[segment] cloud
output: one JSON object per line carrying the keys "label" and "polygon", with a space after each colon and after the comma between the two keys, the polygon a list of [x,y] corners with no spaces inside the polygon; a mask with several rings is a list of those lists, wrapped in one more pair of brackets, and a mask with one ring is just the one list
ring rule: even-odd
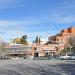
{"label": "cloud", "polygon": [[[45,31],[47,32],[43,31],[39,32],[40,31],[36,32],[26,32],[22,30],[17,30],[13,29],[15,30],[7,30],[6,32],[6,30],[2,32],[0,32],[0,37],[1,37],[5,40],[3,41],[7,41],[7,42],[11,40],[11,39],[15,39],[16,37],[20,37],[24,35],[27,35],[28,37],[28,41],[32,41],[36,39],[35,38],[37,35],[42,38],[47,38],[53,34],[50,33],[55,33],[55,31],[50,30],[52,31]],[[51,32],[48,34],[46,33]]]}
{"label": "cloud", "polygon": [[57,23],[67,24],[75,22],[75,16],[65,16],[61,15],[57,17],[55,17],[55,21],[59,22]]}
{"label": "cloud", "polygon": [[[12,38],[21,37],[23,35],[27,34],[29,38],[30,37],[32,37],[30,35],[35,35],[37,33],[34,34],[33,32],[29,33],[31,32],[26,32],[25,28],[26,30],[27,28],[25,27],[29,27],[28,28],[33,26],[34,25],[41,23],[43,21],[41,21],[37,19],[32,19],[30,20],[19,20],[15,21],[9,20],[0,20],[0,34],[4,39],[6,41],[10,39],[8,38]],[[34,37],[35,36],[33,36],[33,37]]]}
{"label": "cloud", "polygon": [[51,17],[48,13],[48,16],[46,18],[47,22],[49,22],[53,23],[54,22],[56,24],[71,24],[75,23],[75,15],[67,14],[59,13],[61,14],[51,14]]}
{"label": "cloud", "polygon": [[[53,29],[52,31],[52,29],[48,31],[47,30],[45,31],[41,30],[43,31],[37,31],[36,33],[36,28],[38,27],[39,29],[39,27],[35,25],[40,25],[42,23],[49,22],[50,24],[51,21],[58,24],[60,23],[61,24],[68,24],[74,22],[75,22],[75,17],[74,16],[70,16],[64,15],[60,14],[62,15],[54,15],[49,18],[50,17],[43,18],[43,20],[38,18],[39,19],[34,18],[30,19],[29,17],[29,19],[17,20],[0,20],[0,33],[4,38],[5,40],[9,40],[9,38],[13,39],[11,38],[21,37],[21,36],[26,34],[29,36],[27,37],[31,37],[28,39],[34,40],[37,35],[44,37],[48,37],[49,36],[45,33],[48,32],[50,33],[50,36],[56,34],[57,32],[58,31]],[[35,26],[36,27],[34,31],[32,29],[31,33],[29,30],[28,32],[29,28],[33,29],[34,28],[31,28]]]}
{"label": "cloud", "polygon": [[21,30],[6,30],[1,32],[0,31],[0,36],[5,40],[3,41],[8,41],[12,39],[15,39],[17,37],[22,37],[20,36],[27,34]]}
{"label": "cloud", "polygon": [[11,26],[24,25],[34,25],[35,23],[35,25],[43,22],[44,21],[42,21],[38,19],[31,19],[25,20],[27,19],[23,20],[15,20],[17,21],[9,20],[0,20],[0,26]]}

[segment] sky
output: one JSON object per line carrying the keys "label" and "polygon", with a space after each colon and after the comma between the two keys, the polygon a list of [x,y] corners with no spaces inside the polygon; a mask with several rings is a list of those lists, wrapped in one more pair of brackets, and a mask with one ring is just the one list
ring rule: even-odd
{"label": "sky", "polygon": [[28,35],[28,41],[33,41],[37,35],[42,38],[43,38],[47,39],[49,35],[50,36],[54,35],[60,32],[60,30],[65,29],[71,26],[75,26],[75,0],[0,0],[0,38],[4,40],[5,41],[11,41],[9,40],[13,39],[17,37],[21,37],[23,35]]}

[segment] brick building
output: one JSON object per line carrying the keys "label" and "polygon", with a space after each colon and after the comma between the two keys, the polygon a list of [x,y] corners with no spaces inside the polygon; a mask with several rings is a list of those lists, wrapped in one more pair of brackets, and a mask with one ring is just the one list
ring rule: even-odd
{"label": "brick building", "polygon": [[55,44],[55,42],[58,46],[59,50],[63,49],[65,46],[69,46],[69,41],[70,37],[75,36],[75,27],[71,27],[63,30],[61,30],[61,32],[53,36],[49,37],[49,42],[51,42],[47,44],[52,44],[50,43]]}

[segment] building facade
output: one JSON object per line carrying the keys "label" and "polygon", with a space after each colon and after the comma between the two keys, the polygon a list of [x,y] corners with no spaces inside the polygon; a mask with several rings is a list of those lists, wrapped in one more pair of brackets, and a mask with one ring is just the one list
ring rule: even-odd
{"label": "building facade", "polygon": [[7,57],[23,57],[30,58],[31,54],[31,51],[32,47],[30,46],[26,46],[19,44],[16,44],[12,45],[7,45],[4,47],[4,51],[3,55]]}
{"label": "building facade", "polygon": [[51,37],[49,37],[49,41],[51,45],[51,43],[54,44],[56,43],[58,46],[59,50],[61,50],[65,48],[63,47],[70,46],[69,43],[69,39],[74,36],[75,36],[75,27],[71,27],[63,30],[61,30],[61,32]]}
{"label": "building facade", "polygon": [[42,45],[43,44],[34,44],[26,45],[18,44],[10,45],[6,45],[4,48],[4,53],[2,53],[6,56],[15,57],[19,56],[17,57],[25,57],[30,58],[44,56],[49,55],[53,56],[54,55],[58,55],[62,52],[60,51],[66,47],[64,46],[69,46],[69,42],[68,41],[70,37],[75,36],[75,27],[71,27],[63,30],[59,33],[53,36],[49,37],[49,38],[47,43]]}

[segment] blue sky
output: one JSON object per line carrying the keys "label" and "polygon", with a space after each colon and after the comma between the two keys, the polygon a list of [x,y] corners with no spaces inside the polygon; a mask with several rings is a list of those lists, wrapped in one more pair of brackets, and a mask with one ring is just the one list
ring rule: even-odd
{"label": "blue sky", "polygon": [[39,35],[40,36],[43,38],[47,38],[47,37],[55,34],[59,32],[60,32],[60,30],[67,28],[71,26],[75,26],[75,0],[0,0],[0,37],[1,37],[6,41],[8,41],[12,39],[17,37],[21,37],[22,35],[27,34],[28,36],[28,40],[30,41],[34,40],[35,36]]}

